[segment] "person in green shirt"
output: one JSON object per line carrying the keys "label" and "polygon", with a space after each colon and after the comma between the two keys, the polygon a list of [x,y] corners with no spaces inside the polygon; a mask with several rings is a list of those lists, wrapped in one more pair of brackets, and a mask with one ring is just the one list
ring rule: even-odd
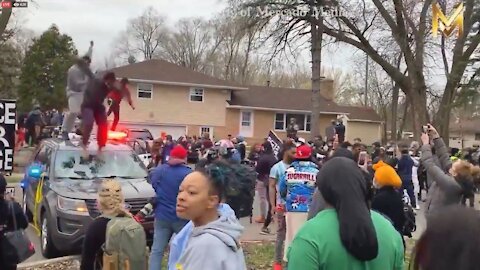
{"label": "person in green shirt", "polygon": [[404,248],[400,234],[396,231],[391,222],[378,213],[369,209],[367,202],[367,189],[363,176],[356,163],[350,159],[342,157],[336,157],[325,164],[320,171],[318,179],[323,179],[318,185],[320,191],[325,200],[327,208],[319,213],[302,227],[291,244],[288,253],[288,270],[404,270]]}

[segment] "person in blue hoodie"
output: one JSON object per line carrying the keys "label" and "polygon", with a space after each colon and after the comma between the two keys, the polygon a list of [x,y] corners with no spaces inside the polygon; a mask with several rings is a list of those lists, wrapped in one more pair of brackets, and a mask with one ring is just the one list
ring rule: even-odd
{"label": "person in blue hoodie", "polygon": [[[194,225],[192,221],[189,221],[183,228],[179,233],[174,236],[170,244],[170,249],[168,263],[168,270],[177,270],[176,265],[180,259],[181,256],[185,250],[186,246],[194,228]],[[235,212],[233,210],[228,204],[222,203],[218,206],[218,213],[221,217],[232,218],[236,218]]]}
{"label": "person in blue hoodie", "polygon": [[223,161],[214,161],[214,162],[188,175],[182,183],[180,187],[177,202],[176,211],[178,216],[192,221],[193,227],[185,247],[175,266],[175,270],[197,270],[201,269],[216,270],[246,270],[246,265],[243,250],[240,244],[240,237],[244,229],[235,216],[231,215],[219,215],[218,208],[221,202],[226,199],[227,190],[230,185],[234,185],[237,180],[233,171],[228,164]]}
{"label": "person in blue hoodie", "polygon": [[411,156],[410,156],[408,148],[402,148],[401,153],[402,155],[398,162],[398,174],[402,180],[402,184],[403,188],[407,193],[410,199],[411,205],[414,209],[419,209],[417,206],[413,183],[412,176],[413,167],[415,166],[415,162]]}
{"label": "person in blue hoodie", "polygon": [[166,164],[169,159],[170,158],[172,149],[175,147],[175,144],[171,135],[167,135],[166,137],[166,141],[165,142],[162,150],[161,155],[162,164]]}
{"label": "person in blue hoodie", "polygon": [[192,170],[186,165],[187,151],[182,146],[178,145],[171,150],[168,162],[159,166],[152,171],[150,175],[153,187],[156,193],[154,239],[150,259],[150,270],[155,270],[162,269],[161,266],[164,251],[174,233],[179,233],[188,221],[177,216],[176,211],[176,203],[180,185],[184,179]]}
{"label": "person in blue hoodie", "polygon": [[307,220],[310,205],[311,205],[317,177],[319,170],[316,164],[311,161],[312,148],[306,144],[298,147],[297,148],[294,162],[287,168],[285,174],[279,181],[279,189],[281,197],[285,200],[285,209],[286,231],[284,250],[284,261],[287,261],[286,254],[289,246],[298,231]]}

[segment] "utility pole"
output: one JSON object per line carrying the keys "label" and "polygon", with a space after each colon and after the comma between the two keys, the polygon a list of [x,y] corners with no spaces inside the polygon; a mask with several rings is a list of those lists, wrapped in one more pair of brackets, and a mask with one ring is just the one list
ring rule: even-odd
{"label": "utility pole", "polygon": [[365,100],[364,103],[366,108],[368,105],[368,85],[369,67],[369,57],[367,53],[366,55],[366,59],[365,82],[365,91],[364,96]]}

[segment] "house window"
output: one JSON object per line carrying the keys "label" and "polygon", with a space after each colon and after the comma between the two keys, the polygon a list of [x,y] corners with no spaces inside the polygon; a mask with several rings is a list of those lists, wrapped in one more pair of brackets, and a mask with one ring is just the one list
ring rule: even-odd
{"label": "house window", "polygon": [[475,139],[476,141],[480,141],[480,133],[475,133]]}
{"label": "house window", "polygon": [[250,127],[251,125],[251,112],[244,112],[246,111],[242,112],[241,126],[242,125],[244,127]]}
{"label": "house window", "polygon": [[310,114],[291,114],[277,113],[275,116],[275,130],[283,131],[287,129],[290,123],[291,119],[295,119],[299,129],[299,131],[308,132],[311,130],[311,118]]}
{"label": "house window", "polygon": [[203,102],[204,94],[204,89],[200,88],[192,88],[190,91],[190,101],[193,102]]}
{"label": "house window", "polygon": [[146,84],[140,83],[138,84],[137,85],[137,98],[147,99],[151,99],[152,97],[153,84]]}

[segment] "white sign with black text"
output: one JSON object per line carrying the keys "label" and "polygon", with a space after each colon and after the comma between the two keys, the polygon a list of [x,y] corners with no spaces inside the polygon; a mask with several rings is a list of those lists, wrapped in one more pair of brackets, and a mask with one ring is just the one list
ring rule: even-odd
{"label": "white sign with black text", "polygon": [[9,172],[13,171],[13,164],[15,144],[16,118],[16,100],[8,100],[0,99],[0,171]]}

